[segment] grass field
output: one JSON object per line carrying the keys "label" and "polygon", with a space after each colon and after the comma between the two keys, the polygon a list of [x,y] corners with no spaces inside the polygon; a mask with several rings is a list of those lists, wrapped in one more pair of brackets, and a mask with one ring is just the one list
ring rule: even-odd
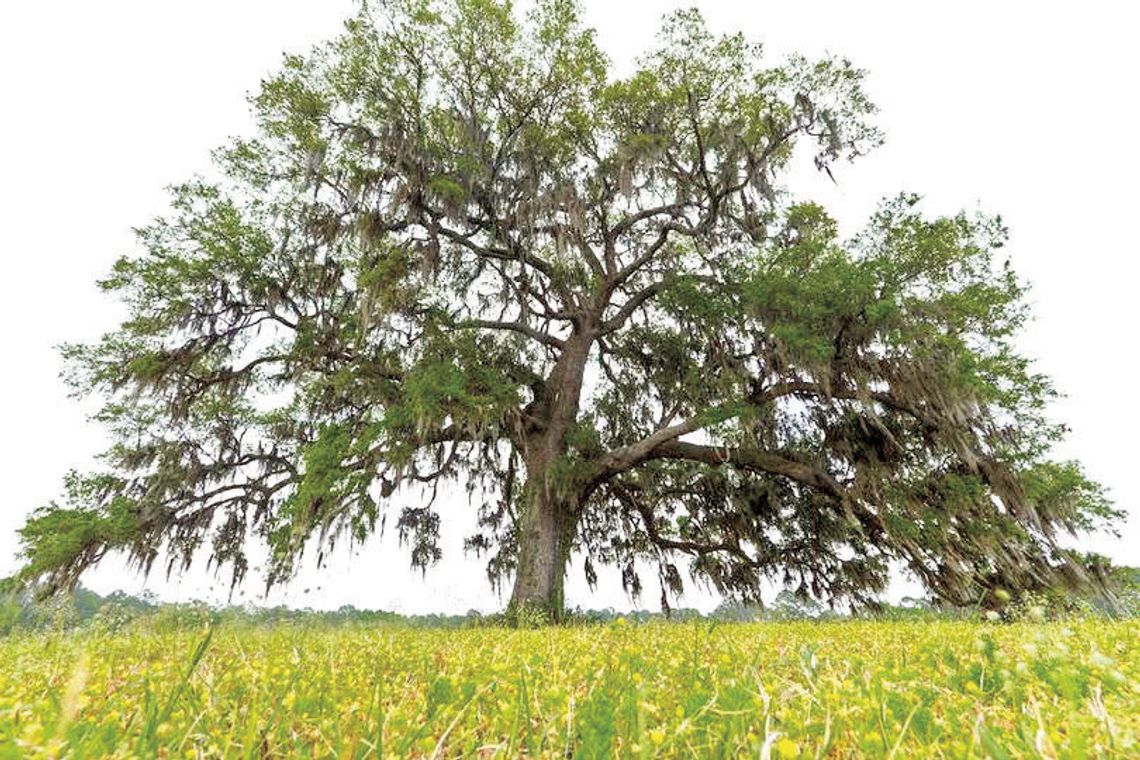
{"label": "grass field", "polygon": [[1140,624],[1102,621],[999,625],[956,622],[874,622],[632,625],[618,624],[524,631],[487,628],[448,631],[376,626],[221,626],[214,630],[167,630],[139,624],[123,632],[20,635],[0,640],[0,758],[64,755],[76,757],[607,757],[689,756],[712,757],[1140,757]]}

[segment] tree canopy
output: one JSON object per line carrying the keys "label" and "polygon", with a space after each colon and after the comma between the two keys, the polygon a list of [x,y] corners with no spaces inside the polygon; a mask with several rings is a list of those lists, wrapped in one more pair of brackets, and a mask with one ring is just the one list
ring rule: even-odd
{"label": "tree canopy", "polygon": [[142,251],[121,258],[101,286],[125,302],[130,316],[99,342],[64,349],[75,389],[104,399],[97,418],[115,437],[97,472],[69,476],[65,502],[36,511],[23,529],[26,578],[65,588],[109,551],[124,551],[145,569],[163,555],[176,570],[201,554],[243,579],[251,540],[269,547],[268,583],[289,579],[305,549],[323,555],[341,541],[361,542],[384,525],[389,509],[417,567],[440,560],[438,485],[464,483],[480,528],[466,540],[496,583],[513,580],[512,602],[559,610],[568,557],[579,552],[592,582],[598,565],[618,565],[628,590],[641,591],[643,568],[653,568],[664,605],[681,590],[686,572],[731,596],[754,601],[765,578],[812,598],[871,602],[900,563],[939,598],[964,604],[1000,589],[1012,592],[1088,581],[1087,569],[1061,546],[1064,535],[1096,528],[1118,515],[1077,464],[1049,462],[1048,451],[1064,430],[1046,417],[1053,388],[1015,349],[1014,336],[1026,318],[1025,287],[998,255],[1007,235],[999,218],[973,214],[928,218],[913,195],[885,200],[861,233],[846,241],[823,207],[795,196],[784,184],[792,156],[807,150],[821,171],[866,153],[881,142],[860,71],[843,59],[769,61],[744,35],[714,36],[695,10],[673,13],[631,75],[618,78],[571,0],[541,0],[523,17],[501,0],[396,0],[364,6],[339,38],[285,63],[251,100],[257,132],[216,152],[216,176],[175,186],[170,213],[138,231]]}

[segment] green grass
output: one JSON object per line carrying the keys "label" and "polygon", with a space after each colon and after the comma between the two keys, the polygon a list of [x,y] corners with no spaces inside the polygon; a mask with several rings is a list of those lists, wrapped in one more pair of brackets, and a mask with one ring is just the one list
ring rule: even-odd
{"label": "green grass", "polygon": [[142,621],[125,632],[22,635],[0,640],[0,759],[61,755],[80,757],[516,757],[520,756],[633,757],[1025,757],[1140,756],[1140,623],[1093,621],[1000,625],[959,622],[876,622],[618,625],[521,631],[490,628],[450,631],[371,626],[333,627],[296,625],[265,627],[225,625],[215,630],[158,630]]}

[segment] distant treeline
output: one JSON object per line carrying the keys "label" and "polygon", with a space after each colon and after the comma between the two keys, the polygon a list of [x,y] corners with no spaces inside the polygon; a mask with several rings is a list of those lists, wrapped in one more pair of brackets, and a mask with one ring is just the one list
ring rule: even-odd
{"label": "distant treeline", "polygon": [[[406,615],[388,611],[360,609],[349,604],[334,610],[316,610],[309,608],[242,606],[216,606],[201,602],[170,603],[117,591],[105,596],[81,586],[69,594],[40,600],[33,593],[0,597],[0,635],[17,630],[62,630],[90,626],[116,629],[137,621],[162,629],[203,625],[207,622],[249,624],[308,624],[321,625],[388,624],[404,627],[461,628],[499,624],[501,616],[470,610],[462,614],[436,614]],[[773,604],[763,607],[725,601],[708,615],[693,608],[674,608],[667,611],[596,609],[575,609],[568,619],[571,624],[606,624],[621,618],[630,623],[644,623],[657,620],[686,621],[697,619],[728,622],[735,621],[815,619],[850,617],[849,613],[831,610],[811,600],[800,599],[789,591],[779,593]],[[961,615],[961,611],[938,610],[923,600],[906,599],[899,605],[885,605],[876,616]]]}
{"label": "distant treeline", "polygon": [[[87,627],[115,630],[137,623],[160,629],[200,626],[207,623],[348,625],[359,624],[384,624],[404,627],[459,628],[500,624],[500,616],[471,610],[463,614],[405,615],[389,611],[360,609],[347,604],[335,610],[315,610],[308,608],[241,606],[213,606],[204,602],[168,603],[149,596],[138,597],[119,591],[104,596],[81,586],[69,594],[38,599],[33,591],[0,593],[0,636],[17,631],[64,630]],[[992,606],[969,608],[939,606],[926,599],[904,598],[900,602],[854,612],[831,609],[813,599],[801,597],[790,591],[781,591],[770,605],[758,606],[726,601],[707,615],[693,608],[677,608],[665,611],[574,610],[569,617],[570,624],[605,624],[621,618],[633,624],[658,620],[689,621],[697,619],[726,622],[860,618],[889,619],[989,619],[993,620],[1046,619],[1069,615],[1102,615],[1112,617],[1140,616],[1140,568],[1116,567],[1110,592],[1092,595],[1036,594],[1010,600],[998,610]]]}

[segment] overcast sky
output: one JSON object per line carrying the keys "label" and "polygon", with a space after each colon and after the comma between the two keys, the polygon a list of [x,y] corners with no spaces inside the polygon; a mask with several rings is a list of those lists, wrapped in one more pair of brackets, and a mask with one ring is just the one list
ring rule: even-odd
{"label": "overcast sky", "polygon": [[[1140,86],[1130,3],[860,2],[705,1],[696,3],[716,31],[741,31],[766,43],[771,53],[842,54],[869,71],[868,90],[879,107],[888,143],[874,154],[836,172],[838,186],[805,172],[792,190],[826,204],[848,232],[855,230],[881,197],[903,190],[923,193],[930,213],[979,208],[1001,214],[1013,232],[1009,252],[1016,270],[1030,282],[1036,319],[1023,334],[1022,347],[1068,396],[1053,411],[1073,429],[1058,456],[1079,458],[1130,515],[1121,538],[1100,537],[1085,544],[1123,563],[1140,564],[1140,491],[1135,454],[1140,418],[1136,401],[1138,282],[1136,229],[1140,164],[1135,146]],[[244,96],[277,66],[283,51],[299,52],[337,32],[354,3],[344,0],[102,0],[4,0],[0,5],[0,247],[0,332],[3,366],[0,376],[0,577],[16,569],[17,529],[29,511],[59,495],[62,474],[89,464],[104,440],[60,381],[56,344],[93,338],[116,325],[120,311],[93,286],[119,254],[136,250],[131,231],[165,209],[164,187],[208,168],[208,150],[251,128]],[[308,567],[292,585],[265,598],[254,581],[235,600],[333,607],[346,603],[408,612],[493,610],[505,601],[488,589],[478,560],[464,558],[460,549],[466,505],[456,502],[445,509],[445,559],[425,577],[411,571],[391,537],[366,545],[357,557],[340,556],[322,573]],[[662,12],[687,3],[585,0],[586,17],[620,72],[650,43]],[[96,591],[150,589],[164,598],[225,600],[228,585],[199,570],[168,581],[159,573],[144,583],[113,560],[84,579]],[[570,605],[629,607],[612,575],[590,596],[575,565],[567,588]],[[695,593],[682,601],[707,609],[717,602],[709,593]]]}

